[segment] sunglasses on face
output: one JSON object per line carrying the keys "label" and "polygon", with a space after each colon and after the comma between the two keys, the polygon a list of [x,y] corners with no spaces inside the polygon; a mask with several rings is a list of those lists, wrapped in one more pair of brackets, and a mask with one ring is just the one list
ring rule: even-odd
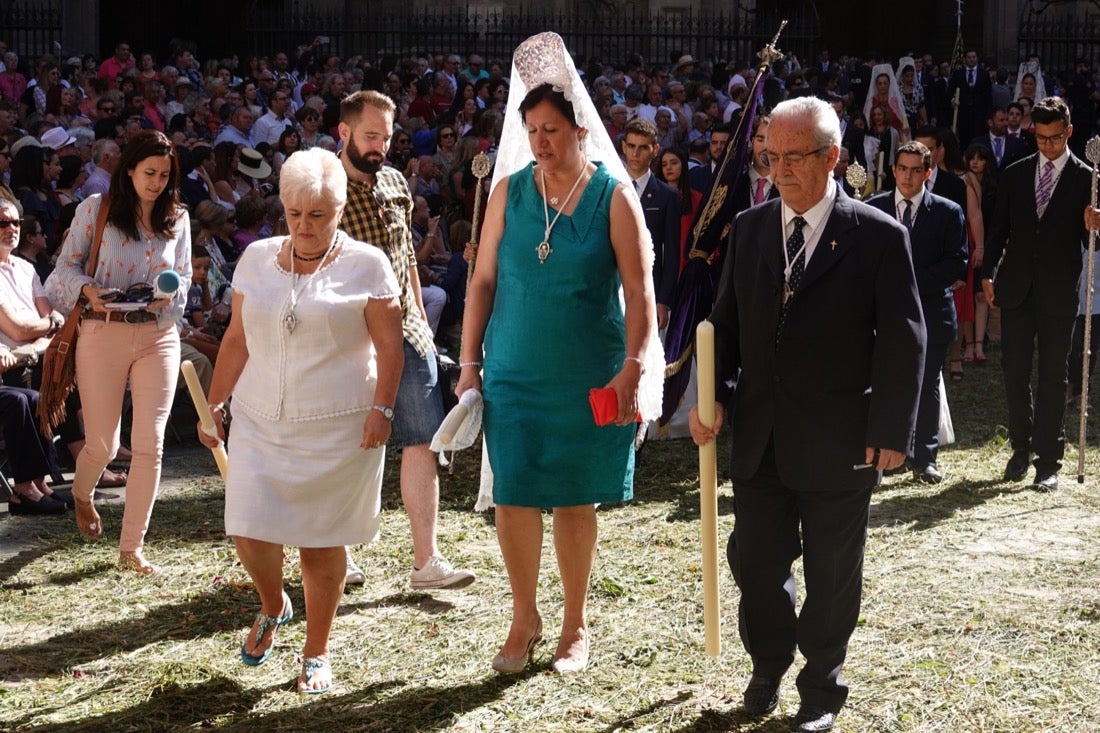
{"label": "sunglasses on face", "polygon": [[442,133],[440,137],[444,139],[451,139],[455,138],[455,133],[451,132],[445,132],[447,133]]}
{"label": "sunglasses on face", "polygon": [[0,230],[6,229],[10,227],[17,229],[20,228],[21,224],[20,220],[16,219],[12,220],[0,219]]}

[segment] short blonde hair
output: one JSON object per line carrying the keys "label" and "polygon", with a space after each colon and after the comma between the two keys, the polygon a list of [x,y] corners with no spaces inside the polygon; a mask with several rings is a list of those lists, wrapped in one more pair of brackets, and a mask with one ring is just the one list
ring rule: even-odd
{"label": "short blonde hair", "polygon": [[347,175],[341,162],[333,152],[315,147],[308,150],[295,152],[283,163],[280,174],[280,198],[285,206],[288,202],[299,203],[327,200],[339,207],[345,204],[347,196]]}

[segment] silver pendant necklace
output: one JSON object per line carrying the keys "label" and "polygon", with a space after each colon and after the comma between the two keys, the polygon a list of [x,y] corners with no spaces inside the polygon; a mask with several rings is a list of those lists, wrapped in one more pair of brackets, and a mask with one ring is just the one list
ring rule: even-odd
{"label": "silver pendant necklace", "polygon": [[295,271],[296,254],[292,240],[288,239],[290,258],[291,287],[289,301],[289,308],[283,319],[283,324],[288,334],[293,333],[299,322],[295,312],[299,296],[305,291],[311,281],[322,268],[325,260],[333,252],[339,237],[339,231],[337,231],[315,270],[306,276],[299,287],[298,275]]}
{"label": "silver pendant necklace", "polygon": [[[543,194],[545,230],[542,242],[535,248],[540,264],[544,264],[553,251],[549,241],[552,229],[562,214],[563,209],[565,208],[587,173],[587,160],[585,160],[578,176],[552,221],[549,217],[547,199],[547,189],[544,169],[540,168],[540,172]],[[549,202],[557,206],[558,201],[557,197],[550,197]]]}

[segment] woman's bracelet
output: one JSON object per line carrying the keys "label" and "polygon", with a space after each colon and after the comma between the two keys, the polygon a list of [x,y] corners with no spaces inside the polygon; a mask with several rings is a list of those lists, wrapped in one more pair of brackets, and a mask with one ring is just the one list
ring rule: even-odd
{"label": "woman's bracelet", "polygon": [[482,365],[480,361],[459,361],[459,368],[472,367],[479,367]]}
{"label": "woman's bracelet", "polygon": [[627,356],[629,357],[625,357],[624,362],[632,361],[637,362],[641,370],[641,374],[645,374],[645,364],[642,358],[631,356]]}

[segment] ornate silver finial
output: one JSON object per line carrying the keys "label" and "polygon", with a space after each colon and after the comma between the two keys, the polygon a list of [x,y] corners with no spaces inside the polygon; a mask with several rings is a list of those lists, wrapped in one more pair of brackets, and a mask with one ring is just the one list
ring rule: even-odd
{"label": "ornate silver finial", "polygon": [[769,65],[784,58],[784,54],[776,48],[777,40],[788,23],[785,19],[781,21],[780,26],[773,38],[758,54],[763,64]]}
{"label": "ornate silver finial", "polygon": [[865,168],[857,162],[852,161],[849,165],[845,177],[847,182],[854,190],[854,195],[857,200],[861,200],[867,181],[867,174]]}
{"label": "ornate silver finial", "polygon": [[1100,163],[1100,136],[1094,136],[1086,142],[1085,151],[1086,157],[1091,163],[1095,164]]}
{"label": "ornate silver finial", "polygon": [[491,167],[489,156],[483,152],[479,152],[473,159],[471,163],[472,174],[479,180],[484,178],[489,174]]}

